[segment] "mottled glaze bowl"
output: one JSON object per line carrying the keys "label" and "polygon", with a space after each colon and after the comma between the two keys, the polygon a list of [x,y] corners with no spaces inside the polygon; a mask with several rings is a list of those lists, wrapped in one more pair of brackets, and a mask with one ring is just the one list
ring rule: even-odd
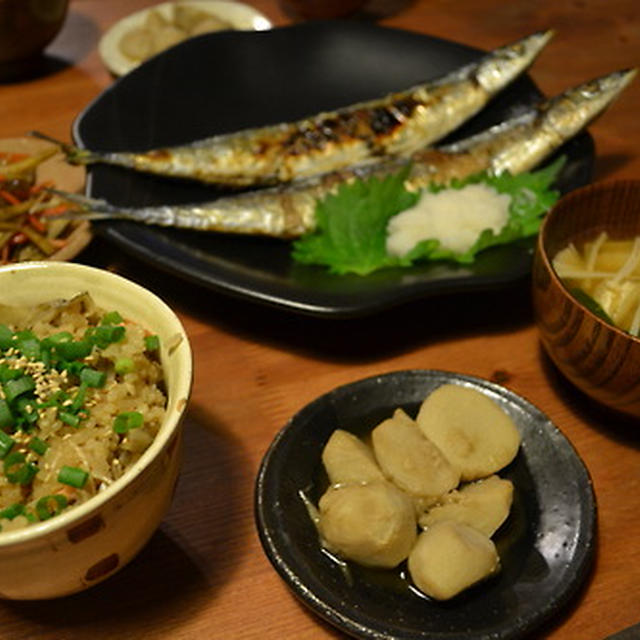
{"label": "mottled glaze bowl", "polygon": [[[590,570],[595,549],[596,501],[588,471],[569,441],[544,413],[510,390],[477,377],[439,370],[404,370],[380,374],[331,389],[302,408],[279,430],[264,456],[255,483],[255,518],[259,537],[268,560],[296,597],[316,614],[351,637],[367,640],[509,640],[527,637],[563,610],[579,591]],[[419,595],[408,582],[405,563],[393,570],[358,567],[355,563],[336,562],[323,547],[308,509],[308,501],[315,505],[327,486],[322,463],[322,450],[336,427],[362,437],[399,407],[415,417],[424,398],[443,384],[456,384],[475,389],[497,403],[514,420],[524,443],[514,461],[500,474],[514,482],[514,501],[509,521],[495,539],[503,569],[495,578],[444,603]]]}
{"label": "mottled glaze bowl", "polygon": [[154,441],[141,457],[124,475],[88,501],[50,519],[19,530],[0,533],[0,599],[31,599],[52,598],[80,591],[100,582],[126,565],[146,543],[158,526],[170,504],[179,473],[182,438],[181,422],[190,396],[192,381],[192,354],[188,338],[178,318],[166,304],[148,290],[111,272],[74,263],[58,262],[30,262],[0,268],[0,304],[21,305],[38,304],[88,291],[99,306],[120,312],[122,316],[131,318],[159,336],[168,402],[165,419]]}
{"label": "mottled glaze bowl", "polygon": [[640,234],[640,181],[625,181],[598,183],[579,189],[562,198],[546,217],[540,232],[534,260],[532,279],[534,311],[543,347],[560,372],[580,390],[601,404],[627,415],[640,417],[640,340],[602,320],[572,296],[552,268],[552,262],[557,253],[571,242],[578,246],[606,231],[611,239],[629,238]]}

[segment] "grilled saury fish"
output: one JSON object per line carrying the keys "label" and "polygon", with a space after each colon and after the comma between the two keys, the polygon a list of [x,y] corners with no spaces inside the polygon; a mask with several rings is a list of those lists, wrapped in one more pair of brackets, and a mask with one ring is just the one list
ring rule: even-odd
{"label": "grilled saury fish", "polygon": [[524,72],[552,37],[551,30],[533,34],[510,45],[499,48],[472,63],[433,81],[378,99],[361,103],[332,112],[323,113],[292,123],[284,123],[219,135],[182,146],[139,152],[103,152],[83,150],[69,145],[62,145],[70,162],[87,164],[99,162],[126,167],[140,171],[231,186],[267,185],[331,171],[388,155],[407,155],[446,136],[483,108],[491,98]]}
{"label": "grilled saury fish", "polygon": [[223,197],[209,203],[151,207],[132,209],[115,207],[103,201],[67,194],[68,199],[80,205],[85,211],[75,215],[96,219],[119,218],[157,225],[218,232],[266,235],[285,238],[297,237],[314,229],[316,202],[343,184],[358,178],[387,175],[410,165],[405,185],[409,190],[419,190],[431,183],[444,184],[455,178],[461,178],[485,171],[496,174],[507,171],[514,174],[532,169],[579,132],[610,105],[637,73],[635,69],[616,72],[581,85],[538,105],[521,115],[464,140],[444,147],[416,151],[410,158],[389,158],[374,164],[368,164],[329,173],[284,185]]}

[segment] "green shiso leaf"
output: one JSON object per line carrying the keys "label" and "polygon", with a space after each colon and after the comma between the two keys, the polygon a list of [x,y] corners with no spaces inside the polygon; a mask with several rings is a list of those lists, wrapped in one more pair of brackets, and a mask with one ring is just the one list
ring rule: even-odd
{"label": "green shiso leaf", "polygon": [[409,171],[408,167],[399,172],[381,179],[375,177],[341,185],[337,192],[318,202],[316,210],[316,230],[293,243],[293,258],[300,263],[326,265],[331,272],[338,274],[351,272],[364,275],[381,268],[401,264],[400,260],[386,253],[386,229],[389,218],[414,205],[419,195],[407,191],[403,184]]}
{"label": "green shiso leaf", "polygon": [[461,189],[466,185],[483,182],[491,186],[497,191],[511,195],[508,222],[498,234],[488,229],[481,233],[472,247],[462,254],[441,248],[437,239],[423,240],[408,254],[400,259],[386,253],[387,226],[390,218],[414,205],[420,195],[405,190],[404,183],[410,168],[381,179],[375,177],[342,185],[336,193],[318,202],[316,210],[316,230],[293,242],[292,258],[298,262],[325,266],[334,274],[354,273],[365,275],[382,268],[404,266],[425,260],[447,260],[465,264],[473,262],[478,253],[490,247],[506,244],[535,235],[538,231],[544,214],[559,199],[559,193],[551,188],[566,159],[562,157],[541,170],[514,175],[504,173],[497,176],[482,173],[444,185],[430,185],[429,190],[434,193],[446,189]]}

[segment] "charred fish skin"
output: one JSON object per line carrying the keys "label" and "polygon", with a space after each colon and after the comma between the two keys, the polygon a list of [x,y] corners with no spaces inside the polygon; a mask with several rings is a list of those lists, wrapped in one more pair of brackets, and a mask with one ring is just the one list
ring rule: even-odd
{"label": "charred fish skin", "polygon": [[150,224],[198,230],[270,236],[281,238],[294,238],[315,229],[315,211],[318,200],[337,190],[340,185],[360,178],[381,177],[410,166],[404,187],[414,191],[426,188],[431,183],[445,184],[456,178],[460,179],[484,171],[497,174],[507,171],[513,174],[532,169],[587,126],[615,100],[636,75],[636,69],[613,73],[583,84],[536,106],[523,114],[460,142],[437,149],[427,149],[415,153],[409,158],[391,157],[374,164],[366,164],[283,185],[220,198],[209,203],[128,209],[115,207],[102,201],[89,201],[77,196],[68,196],[86,210],[84,217],[99,219],[118,218]]}
{"label": "charred fish skin", "polygon": [[490,99],[526,71],[553,36],[553,31],[538,32],[490,52],[474,62],[435,80],[377,99],[360,103],[332,112],[326,112],[292,123],[283,123],[219,135],[185,145],[142,152],[95,152],[65,147],[70,161],[85,164],[99,162],[127,167],[139,171],[236,187],[271,185],[376,160],[385,155],[407,155],[446,136],[482,109]]}

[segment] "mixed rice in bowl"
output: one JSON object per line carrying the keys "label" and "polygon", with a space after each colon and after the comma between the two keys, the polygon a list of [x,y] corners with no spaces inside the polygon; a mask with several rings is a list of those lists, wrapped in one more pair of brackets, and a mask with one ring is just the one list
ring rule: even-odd
{"label": "mixed rice in bowl", "polygon": [[124,319],[118,311],[100,309],[88,293],[82,293],[69,300],[57,301],[32,308],[0,307],[0,455],[3,465],[0,475],[0,531],[9,531],[48,519],[92,497],[122,476],[150,445],[162,424],[166,403],[162,369],[158,356],[160,339],[135,323]]}
{"label": "mixed rice in bowl", "polygon": [[180,321],[164,303],[148,290],[109,272],[77,264],[41,262],[0,268],[0,559],[0,597],[19,599],[53,597],[90,587],[125,565],[152,535],[170,504],[179,470],[181,446],[181,422],[191,390],[192,358],[188,340]]}

